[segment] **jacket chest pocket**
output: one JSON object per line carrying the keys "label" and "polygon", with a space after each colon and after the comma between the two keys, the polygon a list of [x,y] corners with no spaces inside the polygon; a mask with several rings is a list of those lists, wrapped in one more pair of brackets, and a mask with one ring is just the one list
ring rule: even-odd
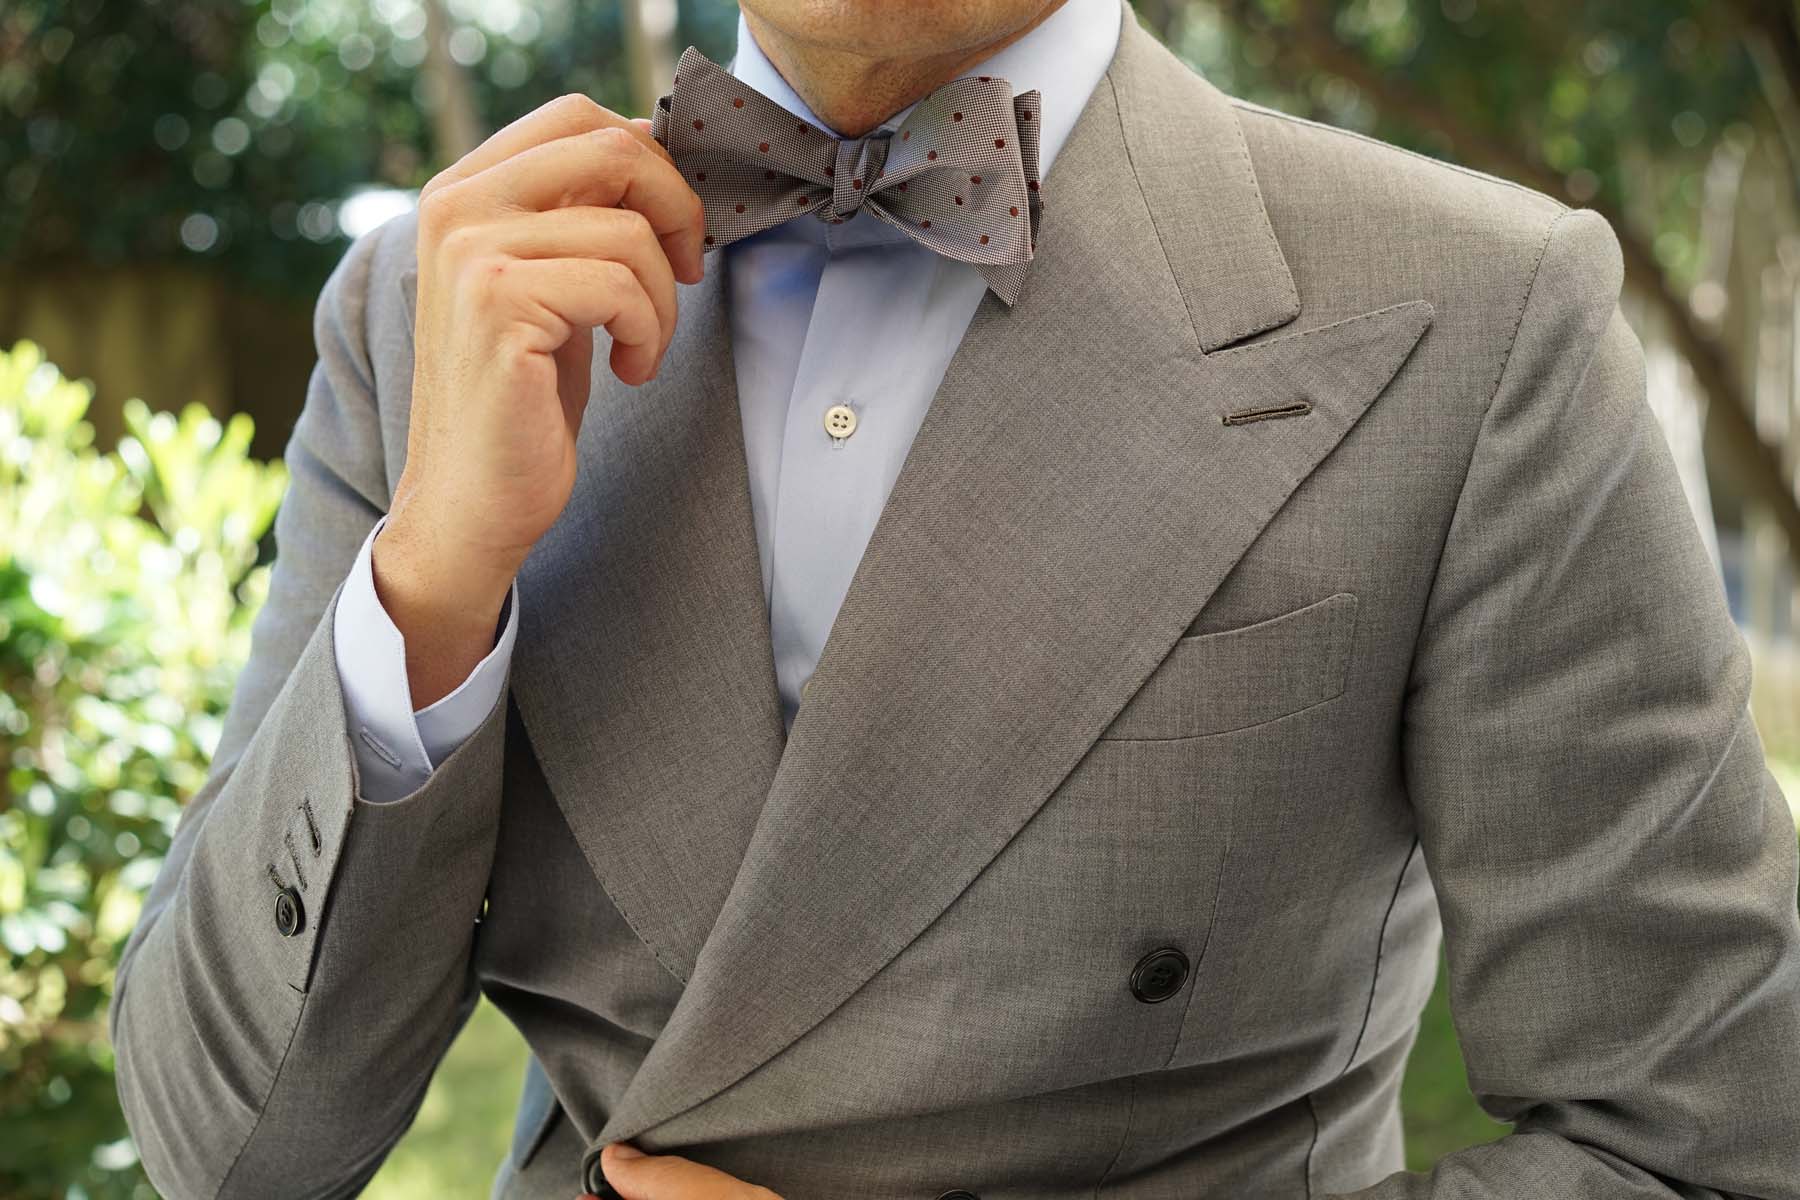
{"label": "jacket chest pocket", "polygon": [[1231,732],[1295,713],[1340,695],[1346,682],[1356,618],[1357,597],[1347,591],[1250,625],[1182,637],[1100,737],[1104,740],[1159,740]]}

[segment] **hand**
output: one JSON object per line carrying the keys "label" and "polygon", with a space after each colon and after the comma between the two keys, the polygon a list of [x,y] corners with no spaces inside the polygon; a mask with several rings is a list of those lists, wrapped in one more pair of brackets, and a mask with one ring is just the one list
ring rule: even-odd
{"label": "hand", "polygon": [[423,707],[455,687],[491,647],[500,608],[519,565],[568,502],[576,473],[576,440],[588,399],[595,327],[611,335],[610,368],[626,384],[642,384],[657,372],[676,323],[675,281],[697,283],[702,276],[703,205],[643,122],[628,120],[577,94],[544,105],[498,132],[424,186],[418,217],[418,284],[408,456],[387,523],[376,541],[373,563],[378,596],[406,639],[414,707]]}
{"label": "hand", "polygon": [[675,1155],[648,1155],[626,1142],[610,1143],[602,1151],[601,1164],[606,1180],[626,1200],[782,1200],[777,1194],[765,1188],[743,1182],[715,1169]]}

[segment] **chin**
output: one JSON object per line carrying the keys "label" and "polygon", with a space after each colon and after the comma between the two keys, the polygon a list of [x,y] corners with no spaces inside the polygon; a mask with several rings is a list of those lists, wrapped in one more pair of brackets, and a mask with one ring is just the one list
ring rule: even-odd
{"label": "chin", "polygon": [[753,16],[796,43],[874,58],[914,58],[953,53],[992,42],[1028,25],[1045,10],[1055,6],[1055,0],[740,0],[741,6]]}

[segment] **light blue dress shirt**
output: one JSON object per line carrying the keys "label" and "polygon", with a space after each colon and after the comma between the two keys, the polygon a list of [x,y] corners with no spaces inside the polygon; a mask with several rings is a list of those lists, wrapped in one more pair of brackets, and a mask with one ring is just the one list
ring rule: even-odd
{"label": "light blue dress shirt", "polygon": [[[784,726],[791,727],[801,696],[911,443],[987,288],[975,267],[939,256],[879,221],[852,219],[835,226],[808,215],[728,246],[729,311],[739,407]],[[365,800],[383,802],[409,795],[488,716],[500,693],[516,632],[519,595],[514,587],[495,648],[455,691],[415,714],[408,689],[403,639],[376,597],[368,556],[379,523],[361,548],[339,598],[334,627],[337,663]],[[1040,177],[1047,179],[1051,165],[1114,55],[1122,19],[1117,0],[1069,0],[1025,36],[964,71],[1007,79],[1016,93],[1041,92]],[[733,75],[814,127],[829,131],[767,59],[740,15]],[[857,421],[848,437],[835,437],[825,429],[825,413],[836,404],[853,409]],[[890,132],[911,112],[911,105],[879,126]]]}

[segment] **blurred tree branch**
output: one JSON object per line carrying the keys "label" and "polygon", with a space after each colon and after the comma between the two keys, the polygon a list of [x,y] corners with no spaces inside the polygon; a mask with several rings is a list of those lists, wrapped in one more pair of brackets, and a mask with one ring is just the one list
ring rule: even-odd
{"label": "blurred tree branch", "polygon": [[450,53],[451,22],[441,0],[423,0],[426,19],[426,56],[421,67],[431,98],[431,129],[436,162],[445,165],[455,162],[483,141],[484,135],[472,84],[465,70]]}
{"label": "blurred tree branch", "polygon": [[[1611,223],[1621,242],[1628,284],[1647,297],[1665,318],[1673,340],[1707,397],[1706,431],[1733,470],[1744,495],[1767,507],[1787,538],[1791,552],[1800,554],[1800,504],[1781,464],[1779,451],[1762,440],[1755,427],[1748,392],[1729,353],[1712,331],[1701,323],[1681,290],[1667,276],[1652,247],[1620,211],[1598,198],[1573,196],[1563,175],[1547,166],[1523,141],[1501,137],[1461,119],[1456,110],[1415,89],[1397,72],[1379,70],[1335,34],[1334,6],[1319,0],[1295,0],[1287,9],[1293,16],[1272,38],[1275,70],[1294,76],[1323,71],[1350,83],[1384,114],[1445,141],[1460,162],[1505,176],[1576,205],[1594,208]],[[1800,38],[1787,0],[1728,0],[1738,11],[1756,10],[1756,29],[1785,39],[1784,60],[1800,66]],[[1242,29],[1269,24],[1255,0],[1222,0],[1221,9]]]}

